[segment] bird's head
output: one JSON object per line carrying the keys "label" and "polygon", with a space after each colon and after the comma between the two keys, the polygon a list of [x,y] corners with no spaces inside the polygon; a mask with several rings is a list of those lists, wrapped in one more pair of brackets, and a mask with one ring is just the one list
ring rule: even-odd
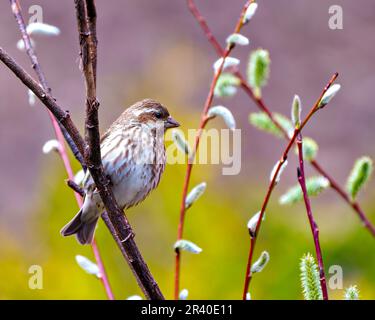
{"label": "bird's head", "polygon": [[157,127],[162,125],[164,128],[164,130],[171,128],[179,127],[181,125],[171,117],[167,109],[157,101],[150,99],[147,99],[140,101],[130,107],[125,112],[134,119],[133,120],[140,123],[148,126],[152,128]]}

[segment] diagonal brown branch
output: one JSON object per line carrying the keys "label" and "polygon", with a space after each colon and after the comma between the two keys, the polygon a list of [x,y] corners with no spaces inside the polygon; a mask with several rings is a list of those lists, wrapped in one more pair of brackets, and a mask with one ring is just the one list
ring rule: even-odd
{"label": "diagonal brown branch", "polygon": [[[22,35],[23,40],[25,44],[26,52],[30,59],[33,67],[38,77],[40,83],[45,91],[51,94],[51,89],[48,85],[45,75],[40,65],[35,51],[31,43],[31,39],[27,32],[26,27],[18,1],[19,0],[10,0],[12,10]],[[86,167],[80,152],[65,128],[55,119],[50,111],[48,111],[56,136],[60,144],[59,153],[64,165],[69,179],[73,179],[73,171],[65,147],[64,138],[70,147],[75,157],[80,163],[85,171]],[[108,299],[114,299],[114,298],[98,247],[95,239],[91,245],[91,246],[98,265],[100,269],[101,276],[100,279],[105,289]],[[78,206],[82,206],[82,200],[83,194],[73,188]],[[70,180],[68,181],[72,182],[74,181]]]}

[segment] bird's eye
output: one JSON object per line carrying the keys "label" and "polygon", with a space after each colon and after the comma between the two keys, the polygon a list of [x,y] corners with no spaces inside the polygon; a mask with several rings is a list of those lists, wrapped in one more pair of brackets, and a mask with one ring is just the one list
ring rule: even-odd
{"label": "bird's eye", "polygon": [[161,119],[162,117],[162,113],[158,111],[155,111],[154,114],[157,119]]}

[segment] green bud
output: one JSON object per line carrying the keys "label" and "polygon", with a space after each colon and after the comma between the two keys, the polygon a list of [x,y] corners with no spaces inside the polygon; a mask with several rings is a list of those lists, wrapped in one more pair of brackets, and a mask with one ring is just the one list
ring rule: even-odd
{"label": "green bud", "polygon": [[359,291],[356,285],[352,286],[351,286],[345,290],[344,299],[345,300],[360,300],[359,297]]}
{"label": "green bud", "polygon": [[237,88],[241,83],[240,79],[233,75],[229,73],[225,73],[221,74],[217,82],[215,87],[214,94],[217,97],[227,97],[232,96],[237,92]]}
{"label": "green bud", "polygon": [[[303,158],[308,161],[312,161],[316,158],[317,154],[319,148],[317,143],[311,138],[307,137],[304,137],[303,140],[302,148],[303,152]],[[295,151],[297,155],[298,153],[298,149],[296,146]]]}
{"label": "green bud", "polygon": [[269,76],[270,70],[270,62],[269,51],[262,49],[258,49],[254,51],[250,54],[247,72],[248,79],[249,85],[253,88],[255,96],[259,99],[261,96],[261,88],[266,85]]}
{"label": "green bud", "polygon": [[[272,121],[266,113],[262,112],[256,113],[251,113],[249,117],[249,121],[252,125],[258,129],[274,135],[275,136],[281,138],[283,137],[283,133]],[[277,113],[273,113],[274,118],[289,135],[290,135],[294,132],[294,128],[292,123],[290,119],[281,114]]]}
{"label": "green bud", "polygon": [[[322,176],[318,176],[316,177],[312,177],[306,180],[306,186],[307,192],[309,196],[316,196],[326,189],[330,186],[329,180]],[[296,185],[291,188],[283,195],[279,198],[279,203],[283,205],[286,204],[293,204],[303,200],[303,194],[300,185]]]}
{"label": "green bud", "polygon": [[191,153],[190,147],[188,143],[185,139],[182,132],[179,130],[173,130],[172,133],[172,138],[175,144],[178,148],[179,149],[187,155],[189,156]]}
{"label": "green bud", "polygon": [[305,300],[323,300],[322,293],[320,283],[320,278],[319,274],[318,267],[313,256],[309,253],[308,253],[302,257],[300,264],[300,270],[301,282],[303,294]]}
{"label": "green bud", "polygon": [[292,103],[292,107],[291,114],[292,122],[295,128],[299,128],[301,124],[301,112],[302,108],[301,101],[298,95],[295,95]]}
{"label": "green bud", "polygon": [[357,159],[349,176],[347,182],[347,189],[353,201],[354,201],[357,195],[360,190],[366,183],[370,179],[373,169],[373,162],[369,157],[365,156]]}

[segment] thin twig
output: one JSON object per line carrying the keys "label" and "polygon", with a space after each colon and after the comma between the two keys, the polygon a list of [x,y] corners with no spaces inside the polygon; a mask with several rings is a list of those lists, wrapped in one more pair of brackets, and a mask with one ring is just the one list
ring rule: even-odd
{"label": "thin twig", "polygon": [[268,188],[266,195],[264,199],[254,233],[251,237],[251,241],[249,251],[248,259],[246,268],[245,277],[244,288],[242,297],[245,301],[249,287],[252,276],[251,268],[254,251],[259,232],[265,212],[273,191],[276,185],[276,180],[279,174],[281,168],[287,159],[289,152],[293,145],[298,135],[306,125],[313,115],[319,110],[318,106],[323,96],[339,75],[337,73],[332,76],[330,80],[323,90],[321,94],[312,108],[300,126],[294,130],[293,136],[290,139],[288,144],[284,150],[282,155],[275,170],[270,182]]}
{"label": "thin twig", "polygon": [[82,197],[84,197],[85,193],[83,189],[77,184],[72,180],[68,179],[67,178],[66,182],[69,187],[76,193],[77,193]]}
{"label": "thin twig", "polygon": [[[330,187],[335,190],[354,211],[362,222],[365,227],[369,230],[371,234],[375,237],[375,227],[368,219],[357,201],[353,202],[349,196],[344,190],[320,165],[316,160],[311,161],[311,165],[330,182]],[[264,112],[283,134],[285,140],[290,140],[287,132],[275,118],[270,110],[261,98],[255,96],[251,88],[241,73],[238,70],[233,73],[241,80],[241,87],[248,96],[254,101],[258,108]],[[193,0],[187,0],[188,6],[193,15],[198,22],[207,38],[219,56],[223,54],[224,50],[211,31],[205,19],[201,14]]]}
{"label": "thin twig", "polygon": [[109,219],[116,234],[113,234],[114,239],[120,239],[120,242],[116,241],[126,253],[125,257],[146,297],[150,299],[164,299],[164,298],[156,282],[152,276],[138,249],[134,240],[134,233],[130,224],[123,211],[118,205],[114,196],[107,177],[104,173],[101,160],[100,144],[99,123],[98,113],[99,103],[96,98],[96,71],[97,49],[96,26],[96,15],[95,2],[92,0],[75,0],[76,12],[83,72],[85,78],[86,92],[85,138],[87,147],[84,156],[88,168],[98,190],[104,205],[107,210]]}
{"label": "thin twig", "polygon": [[297,137],[297,143],[299,162],[299,166],[297,169],[297,175],[299,184],[300,184],[303,195],[304,202],[306,207],[307,214],[313,236],[315,249],[318,263],[319,266],[320,280],[323,298],[324,300],[328,300],[328,292],[326,282],[322,253],[319,240],[319,230],[317,225],[314,219],[308,194],[306,186],[306,182],[304,169],[303,148],[302,136],[300,133]]}
{"label": "thin twig", "polygon": [[[193,166],[194,158],[198,149],[201,136],[204,129],[209,120],[207,114],[211,106],[213,100],[216,84],[222,72],[225,60],[234,48],[236,45],[231,45],[224,50],[221,56],[222,58],[222,62],[217,71],[216,70],[211,83],[208,95],[205,102],[198,130],[195,139],[192,155],[188,160],[187,168],[186,170],[180,208],[180,215],[178,229],[177,240],[181,240],[183,236],[183,232],[186,209],[185,204],[192,170]],[[175,258],[175,278],[174,297],[177,301],[179,294],[180,275],[181,259],[181,252],[177,248]],[[241,11],[240,17],[234,29],[234,33],[238,33],[241,29],[243,25],[243,17],[248,7],[253,0],[251,0],[246,2]]]}
{"label": "thin twig", "polygon": [[[22,15],[20,6],[17,0],[10,0],[12,10],[22,35],[22,38],[25,44],[26,52],[29,57],[31,61],[32,67],[35,71],[38,77],[40,83],[46,92],[51,93],[51,89],[48,85],[46,78],[38,61],[37,56],[33,47],[29,36],[26,30],[26,26]],[[80,163],[82,167],[86,170],[82,155],[77,148],[72,139],[61,123],[57,122],[49,112],[50,118],[58,139],[61,134],[65,137],[64,138],[71,150],[74,156]]]}
{"label": "thin twig", "polygon": [[[10,0],[12,10],[22,35],[23,40],[25,44],[26,52],[30,59],[32,64],[32,66],[36,73],[40,83],[44,90],[49,94],[51,94],[51,89],[48,85],[45,75],[40,65],[35,51],[31,43],[31,39],[26,30],[26,25],[23,18],[20,6],[19,5],[18,0]],[[56,136],[60,144],[59,153],[62,160],[70,182],[74,177],[72,168],[65,147],[65,141],[68,143],[75,157],[80,163],[85,171],[86,167],[81,154],[65,128],[58,122],[56,120],[50,111],[48,111]],[[112,300],[114,298],[99,250],[95,240],[91,246],[97,263],[100,269],[101,276],[100,279],[105,289],[108,298]],[[76,189],[75,196],[78,206],[81,207],[83,194],[79,193],[78,194]]]}

